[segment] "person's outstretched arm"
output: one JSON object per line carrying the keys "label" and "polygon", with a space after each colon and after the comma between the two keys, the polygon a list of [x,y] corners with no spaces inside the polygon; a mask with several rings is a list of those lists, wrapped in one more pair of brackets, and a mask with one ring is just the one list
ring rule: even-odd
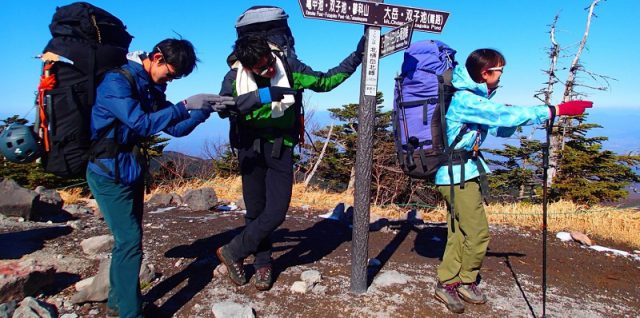
{"label": "person's outstretched arm", "polygon": [[362,61],[363,57],[364,43],[365,38],[363,36],[358,43],[355,51],[350,54],[337,66],[325,72],[316,71],[296,58],[288,58],[287,60],[292,71],[295,83],[293,87],[297,89],[310,89],[317,92],[325,92],[330,91],[342,83],[353,74]]}

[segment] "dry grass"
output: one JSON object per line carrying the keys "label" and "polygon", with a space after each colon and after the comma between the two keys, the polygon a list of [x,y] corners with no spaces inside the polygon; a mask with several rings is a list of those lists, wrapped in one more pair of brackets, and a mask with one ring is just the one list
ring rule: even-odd
{"label": "dry grass", "polygon": [[60,190],[59,193],[64,201],[65,204],[76,204],[83,200],[85,196],[84,194],[83,196],[83,188],[66,188],[68,189]]}
{"label": "dry grass", "polygon": [[239,176],[234,178],[215,178],[207,180],[195,179],[189,179],[176,184],[164,185],[159,186],[150,192],[152,194],[146,195],[145,200],[147,200],[156,193],[170,193],[174,192],[180,195],[184,195],[188,190],[206,187],[211,187],[214,189],[219,200],[230,202],[234,201],[241,197],[242,193],[241,180]]}
{"label": "dry grass", "polygon": [[[548,228],[550,232],[567,231],[579,231],[588,235],[593,239],[602,238],[629,245],[635,248],[640,248],[640,212],[633,209],[620,209],[612,207],[593,206],[589,207],[575,204],[570,202],[561,201],[548,205]],[[514,204],[499,204],[495,203],[485,207],[490,224],[503,224],[526,228],[542,229],[542,205],[520,203]],[[234,178],[216,178],[209,180],[187,180],[171,186],[160,186],[152,191],[151,195],[161,192],[169,193],[173,192],[183,195],[187,190],[203,187],[212,187],[221,201],[233,202],[242,196],[241,180],[239,176]],[[305,188],[301,183],[293,186],[292,207],[299,207],[307,205],[316,210],[328,211],[333,209],[338,203],[342,202],[348,205],[353,205],[353,194],[348,192],[340,193],[334,193],[316,188]],[[387,206],[372,206],[370,211],[373,217],[401,218],[406,215],[408,208],[392,205]],[[448,215],[443,205],[434,209],[425,209],[419,211],[424,221],[437,222],[445,222]],[[81,197],[81,191],[76,189],[70,189],[60,192],[66,203],[77,202]],[[144,199],[150,199],[149,195]]]}
{"label": "dry grass", "polygon": [[[620,209],[612,207],[577,205],[571,202],[560,201],[548,205],[548,229],[553,232],[564,231],[578,231],[597,238],[605,238],[615,242],[627,244],[635,248],[640,248],[640,212],[636,209]],[[542,206],[529,204],[493,204],[487,207],[487,215],[491,223],[507,224],[521,227],[542,228]]]}

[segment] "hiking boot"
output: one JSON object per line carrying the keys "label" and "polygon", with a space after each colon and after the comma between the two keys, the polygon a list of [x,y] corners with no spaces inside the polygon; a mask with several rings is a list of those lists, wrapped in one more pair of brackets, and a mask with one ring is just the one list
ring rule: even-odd
{"label": "hiking boot", "polygon": [[463,313],[465,308],[463,303],[458,295],[457,286],[461,283],[443,284],[439,282],[436,285],[434,297],[438,300],[445,304],[448,309],[452,312],[457,313]]}
{"label": "hiking boot", "polygon": [[457,287],[457,292],[460,297],[465,301],[474,304],[483,304],[487,302],[487,298],[478,287],[476,283],[469,284],[459,284]]}
{"label": "hiking boot", "polygon": [[273,283],[273,272],[271,263],[266,265],[258,268],[254,276],[253,280],[255,288],[260,291],[264,291],[268,290],[272,287]]}
{"label": "hiking boot", "polygon": [[244,261],[243,259],[235,261],[229,255],[226,247],[224,246],[217,249],[216,254],[218,258],[226,267],[229,279],[235,284],[239,286],[246,284],[246,279],[244,270],[243,265]]}

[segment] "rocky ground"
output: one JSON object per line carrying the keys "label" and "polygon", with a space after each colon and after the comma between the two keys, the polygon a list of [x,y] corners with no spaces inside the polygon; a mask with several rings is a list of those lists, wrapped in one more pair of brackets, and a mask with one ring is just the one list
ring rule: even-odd
{"label": "rocky ground", "polygon": [[[243,223],[242,212],[192,212],[183,207],[167,210],[149,209],[144,214],[144,246],[146,259],[154,266],[160,277],[144,287],[145,299],[157,307],[148,312],[151,317],[215,317],[211,309],[221,303],[230,302],[251,307],[257,317],[455,317],[433,298],[435,270],[447,239],[444,224],[425,224],[418,222],[379,220],[373,224],[369,242],[370,275],[368,292],[361,294],[350,293],[351,230],[344,223],[317,217],[326,211],[292,209],[286,221],[275,234],[275,267],[278,272],[276,284],[269,292],[257,292],[251,283],[237,288],[225,278],[213,273],[219,263],[215,255],[215,249],[230,240]],[[585,248],[574,242],[560,242],[550,232],[548,246],[548,268],[547,317],[637,317],[640,310],[640,262],[637,258],[612,255]],[[70,300],[75,292],[75,282],[97,274],[99,259],[84,253],[79,243],[85,239],[109,233],[103,220],[88,213],[73,214],[73,228],[63,221],[47,222],[19,222],[16,217],[0,219],[0,260],[31,259],[56,266],[55,283],[37,294],[37,298],[56,306],[59,314],[78,317],[104,317],[105,303],[72,304]],[[482,272],[481,286],[489,296],[489,303],[480,306],[468,305],[464,316],[513,317],[540,317],[542,308],[541,269],[541,234],[537,231],[491,226],[492,238]],[[302,272],[316,269],[322,276],[322,280],[304,293],[291,291]],[[597,244],[632,252],[631,248],[595,239]],[[248,274],[252,274],[252,268],[247,263]]]}

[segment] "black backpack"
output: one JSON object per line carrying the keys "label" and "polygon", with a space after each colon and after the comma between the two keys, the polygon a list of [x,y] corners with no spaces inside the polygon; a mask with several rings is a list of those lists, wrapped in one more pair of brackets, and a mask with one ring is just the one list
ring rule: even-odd
{"label": "black backpack", "polygon": [[85,2],[76,2],[56,9],[49,28],[53,37],[43,49],[43,69],[38,92],[38,113],[36,126],[44,148],[42,159],[44,170],[64,178],[82,177],[85,171],[91,144],[90,127],[91,110],[95,100],[96,88],[106,72],[127,63],[126,55],[132,38],[122,21],[108,12]]}

